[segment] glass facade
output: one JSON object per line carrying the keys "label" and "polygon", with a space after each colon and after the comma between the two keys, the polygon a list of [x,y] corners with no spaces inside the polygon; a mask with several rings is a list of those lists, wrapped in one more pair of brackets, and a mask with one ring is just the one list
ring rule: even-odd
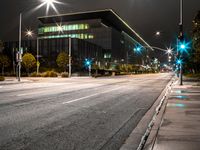
{"label": "glass facade", "polygon": [[[141,59],[136,55],[135,55],[133,50],[136,45],[138,45],[138,42],[131,37],[126,33],[122,31],[119,31],[119,29],[113,27],[108,24],[101,19],[90,19],[88,20],[79,20],[66,22],[62,22],[62,25],[58,26],[59,22],[55,23],[46,23],[48,24],[43,23],[42,25],[43,26],[38,29],[38,34],[40,39],[46,41],[53,41],[48,44],[40,44],[43,46],[39,48],[46,51],[46,55],[50,55],[50,53],[48,54],[48,51],[53,52],[51,51],[56,51],[56,49],[62,49],[58,46],[61,44],[57,41],[61,41],[58,39],[66,39],[70,38],[75,39],[80,39],[86,41],[84,42],[89,42],[97,46],[102,48],[103,53],[101,56],[101,60],[104,60],[100,63],[102,64],[106,64],[110,63],[112,64],[129,63],[140,63],[139,59]],[[56,44],[52,44],[52,42],[54,43]],[[65,41],[63,44],[65,45]],[[50,46],[47,45],[52,45]],[[78,58],[78,53],[77,56]]]}
{"label": "glass facade", "polygon": [[[64,51],[68,53],[69,47],[69,38],[73,39],[72,40],[72,64],[79,67],[71,67],[74,68],[80,68],[84,66],[83,63],[86,58],[91,59],[98,64],[102,69],[106,66],[115,66],[118,64],[141,64],[143,60],[143,56],[138,54],[134,53],[134,48],[138,45],[142,45],[138,42],[142,40],[134,37],[136,37],[129,27],[116,16],[113,12],[109,11],[101,12],[93,12],[86,14],[67,15],[47,17],[43,17],[39,18],[41,22],[38,28],[38,33],[37,37],[39,40],[38,47],[41,66],[48,67],[57,67],[56,63],[56,59],[59,53]],[[37,53],[37,40],[26,40],[22,42],[22,46],[26,52],[32,52],[36,57]],[[7,47],[11,51],[17,51],[18,46],[18,42],[9,42]]]}

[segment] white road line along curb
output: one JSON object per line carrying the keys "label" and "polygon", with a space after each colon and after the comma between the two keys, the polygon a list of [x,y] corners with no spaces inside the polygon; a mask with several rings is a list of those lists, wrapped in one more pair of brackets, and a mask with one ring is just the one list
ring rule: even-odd
{"label": "white road line along curb", "polygon": [[175,80],[177,79],[173,78],[170,82],[172,83],[168,84],[167,89],[166,87],[166,91],[159,104],[156,108],[155,114],[153,115],[152,119],[148,125],[148,128],[146,130],[145,134],[144,134],[138,147],[137,150],[141,150],[143,149],[148,138],[150,134],[152,128],[158,115],[160,112],[162,106],[169,93],[171,92],[172,86],[173,85]]}

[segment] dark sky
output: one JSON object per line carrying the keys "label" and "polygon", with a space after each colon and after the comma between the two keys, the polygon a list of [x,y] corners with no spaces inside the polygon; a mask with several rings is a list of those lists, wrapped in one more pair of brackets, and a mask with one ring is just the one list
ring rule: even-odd
{"label": "dark sky", "polygon": [[[111,8],[119,14],[127,23],[147,41],[150,45],[162,47],[169,46],[170,42],[174,42],[176,36],[178,31],[179,13],[179,0],[59,0],[68,4],[63,6],[59,5],[56,5],[60,13],[64,13],[81,11]],[[30,11],[39,4],[41,0],[1,0],[0,3],[0,39],[5,41],[17,39],[18,35],[17,27],[18,29],[19,12],[24,11],[25,16],[23,16],[23,32],[27,28],[31,28],[35,30],[38,24],[37,17],[45,15],[46,6],[35,12]],[[184,29],[187,35],[189,36],[191,32],[191,28],[192,20],[197,11],[200,10],[200,0],[185,0],[184,13]],[[154,34],[157,30],[161,31],[162,35],[158,39]],[[55,14],[56,13],[50,10],[49,15]]]}

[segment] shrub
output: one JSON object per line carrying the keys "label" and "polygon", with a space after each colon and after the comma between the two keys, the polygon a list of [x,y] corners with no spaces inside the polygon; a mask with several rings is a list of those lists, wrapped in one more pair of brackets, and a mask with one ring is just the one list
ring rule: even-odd
{"label": "shrub", "polygon": [[69,58],[68,53],[64,52],[60,52],[58,56],[57,57],[56,61],[58,66],[59,67],[63,69],[63,71],[65,71],[69,62]]}
{"label": "shrub", "polygon": [[61,75],[62,78],[67,78],[69,74],[67,73],[69,72],[62,72]]}
{"label": "shrub", "polygon": [[30,69],[36,66],[36,60],[34,56],[30,53],[25,53],[23,57],[22,58],[22,64],[24,68],[25,68],[29,76],[29,73]]}
{"label": "shrub", "polygon": [[0,81],[4,81],[5,79],[5,77],[1,76],[0,77]]}
{"label": "shrub", "polygon": [[56,72],[52,71],[47,71],[43,73],[42,76],[43,77],[57,77],[58,76]]}
{"label": "shrub", "polygon": [[33,72],[30,76],[31,77],[41,77],[42,76],[39,72],[37,75],[37,72]]}

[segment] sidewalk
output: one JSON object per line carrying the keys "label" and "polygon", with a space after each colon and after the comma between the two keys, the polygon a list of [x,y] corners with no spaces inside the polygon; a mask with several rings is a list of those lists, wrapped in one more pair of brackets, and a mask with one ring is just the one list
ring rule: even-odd
{"label": "sidewalk", "polygon": [[200,84],[196,81],[186,79],[183,86],[179,86],[177,82],[172,88],[172,91],[168,98],[159,115],[149,136],[145,145],[144,150],[200,150]]}
{"label": "sidewalk", "polygon": [[32,81],[27,79],[21,78],[21,79],[20,83],[17,78],[16,80],[16,77],[7,77],[6,76],[5,81],[1,81],[0,84],[0,85],[4,85],[15,84],[25,83],[32,82]]}

